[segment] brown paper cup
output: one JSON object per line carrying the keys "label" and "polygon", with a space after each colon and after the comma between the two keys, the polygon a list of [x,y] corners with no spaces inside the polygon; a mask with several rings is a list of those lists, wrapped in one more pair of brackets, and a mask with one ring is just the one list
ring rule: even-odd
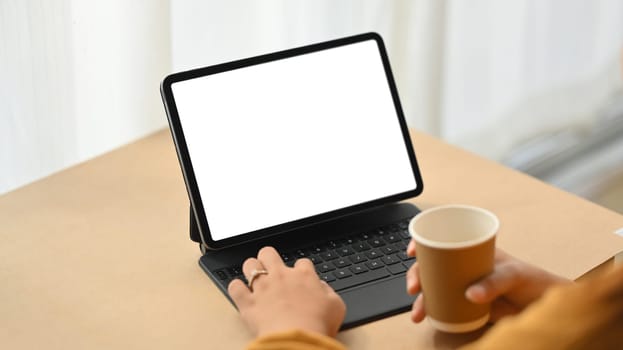
{"label": "brown paper cup", "polygon": [[489,320],[490,304],[473,304],[465,298],[465,291],[470,285],[493,271],[495,239],[499,226],[499,221],[495,215],[485,209],[463,205],[447,205],[426,210],[417,215],[410,223],[409,231],[417,245],[417,258],[425,309],[429,320],[435,328],[441,331],[455,333],[467,332],[480,328]]}

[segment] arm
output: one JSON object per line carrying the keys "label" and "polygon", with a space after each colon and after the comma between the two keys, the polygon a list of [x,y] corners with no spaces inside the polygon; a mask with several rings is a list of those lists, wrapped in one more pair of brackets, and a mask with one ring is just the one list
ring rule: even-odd
{"label": "arm", "polygon": [[501,321],[488,331],[483,338],[466,346],[464,350],[479,349],[512,349],[516,348],[545,349],[620,349],[623,344],[623,267],[619,267],[593,279],[585,280],[576,284],[554,287],[538,301],[534,303],[519,315]]}

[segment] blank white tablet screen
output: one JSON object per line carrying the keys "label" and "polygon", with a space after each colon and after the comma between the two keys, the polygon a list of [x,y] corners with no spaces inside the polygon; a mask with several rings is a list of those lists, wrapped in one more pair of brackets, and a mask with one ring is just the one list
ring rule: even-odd
{"label": "blank white tablet screen", "polygon": [[219,240],[408,191],[417,187],[376,42],[370,40],[362,42],[174,83],[172,89],[193,169],[213,240]]}

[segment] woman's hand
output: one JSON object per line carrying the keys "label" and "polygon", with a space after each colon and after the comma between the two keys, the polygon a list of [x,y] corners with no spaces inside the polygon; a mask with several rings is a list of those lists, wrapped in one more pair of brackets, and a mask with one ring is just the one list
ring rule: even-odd
{"label": "woman's hand", "polygon": [[[505,316],[515,314],[519,312],[542,295],[550,286],[572,282],[560,277],[521,261],[497,248],[495,254],[494,270],[491,274],[474,283],[465,291],[465,295],[468,300],[478,304],[492,302],[490,320],[494,322]],[[418,265],[416,261],[407,273],[407,292],[412,295],[420,291],[421,287],[418,272]],[[425,312],[423,300],[423,294],[420,294],[413,304],[411,317],[414,322],[421,322],[425,316]],[[416,256],[416,246],[413,239],[407,248],[407,256]]]}
{"label": "woman's hand", "polygon": [[228,291],[239,311],[242,318],[254,335],[260,336],[275,332],[297,329],[310,331],[335,337],[344,318],[346,309],[343,301],[333,290],[329,285],[319,279],[314,269],[313,263],[308,259],[298,259],[293,268],[287,267],[275,249],[271,247],[264,247],[259,252],[256,258],[250,258],[245,261],[242,268],[245,276],[249,281],[254,270],[266,270],[267,274],[256,275],[250,290],[240,279],[233,280],[228,287]]}

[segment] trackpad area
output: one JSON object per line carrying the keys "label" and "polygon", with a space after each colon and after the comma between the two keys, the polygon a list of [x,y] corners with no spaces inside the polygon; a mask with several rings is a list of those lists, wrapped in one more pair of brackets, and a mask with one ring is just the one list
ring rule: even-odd
{"label": "trackpad area", "polygon": [[347,310],[345,319],[341,329],[346,329],[400,313],[410,309],[415,297],[411,296],[406,293],[406,288],[405,275],[402,276],[368,285],[358,288],[339,292],[346,305]]}

